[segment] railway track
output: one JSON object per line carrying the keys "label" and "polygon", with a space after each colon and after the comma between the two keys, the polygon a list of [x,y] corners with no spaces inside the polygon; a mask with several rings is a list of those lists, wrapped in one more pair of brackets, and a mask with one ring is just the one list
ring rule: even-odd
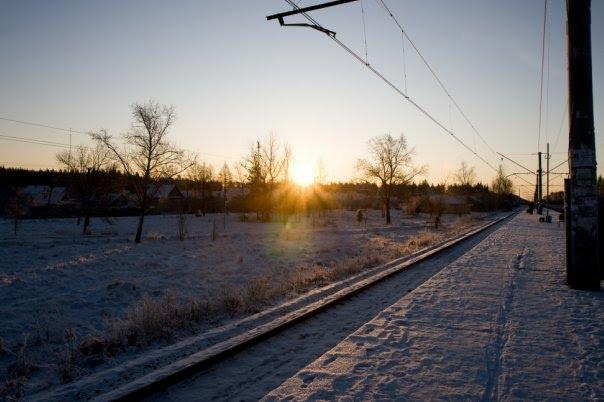
{"label": "railway track", "polygon": [[[345,337],[381,311],[417,287],[467,251],[517,212],[514,212],[453,238],[314,292],[316,297],[307,303],[303,300],[288,311],[242,332],[145,374],[133,380],[94,397],[97,401],[148,400],[254,400],[261,397],[309,363],[330,349]],[[63,398],[69,394],[58,393],[54,395]],[[78,386],[73,383],[72,390]]]}

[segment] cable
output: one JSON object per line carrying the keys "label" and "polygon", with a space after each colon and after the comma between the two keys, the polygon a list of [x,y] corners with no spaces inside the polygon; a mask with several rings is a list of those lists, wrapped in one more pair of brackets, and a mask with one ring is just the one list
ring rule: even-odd
{"label": "cable", "polygon": [[57,147],[69,149],[70,148],[69,144],[60,143],[56,142],[49,141],[30,138],[11,136],[4,135],[0,134],[0,139],[17,142],[27,143],[40,145]]}
{"label": "cable", "polygon": [[[438,126],[450,135],[465,148],[476,157],[495,171],[498,170],[470,147],[451,131],[444,126],[443,124],[417,103],[399,88],[385,77],[377,70],[372,66],[364,61],[361,56],[355,52],[333,35],[328,35],[333,41],[349,53],[353,57],[362,64],[410,103]],[[305,12],[300,13],[309,21],[313,24],[321,28],[323,28],[317,21]],[[295,9],[299,11],[299,7],[291,0],[284,0]]]}
{"label": "cable", "polygon": [[402,43],[403,68],[404,86],[405,92],[408,93],[407,77],[406,64],[405,45],[405,37],[404,32],[401,33]]}
{"label": "cable", "polygon": [[539,112],[538,137],[538,151],[540,151],[541,132],[542,120],[542,112],[543,94],[544,62],[545,42],[547,23],[547,6],[548,0],[544,0],[544,6],[543,29],[542,38],[541,61],[540,89]]}
{"label": "cable", "polygon": [[360,0],[361,13],[364,39],[364,43],[365,57],[366,63],[368,63],[368,48],[367,43],[366,26],[365,15],[363,3],[363,0]]}
{"label": "cable", "polygon": [[404,37],[406,37],[409,42],[427,68],[445,93],[465,120],[479,137],[484,144],[493,154],[497,155],[497,153],[486,141],[476,128],[457,102],[452,96],[442,81],[438,76],[435,71],[407,33],[396,17],[394,15],[386,4],[384,0],[376,0],[382,7],[386,13],[390,16],[401,31]]}
{"label": "cable", "polygon": [[[551,71],[550,64],[551,42],[551,29],[548,29],[547,34],[547,47],[546,68],[546,72],[547,76],[546,81],[545,107],[545,131],[544,129],[545,135],[546,143],[549,142],[549,115],[550,111],[549,104],[550,79]],[[546,17],[549,22],[549,14],[547,14]],[[551,13],[551,7],[550,10]]]}
{"label": "cable", "polygon": [[555,143],[553,148],[554,152],[557,148],[563,125],[568,115],[567,111],[568,105],[568,103],[566,103],[566,109],[565,107],[563,114],[562,112],[562,117],[559,128],[556,138]]}
{"label": "cable", "polygon": [[24,121],[0,117],[0,120],[12,122],[27,125],[42,127],[60,131],[69,132],[76,134],[80,134],[89,136],[89,133],[80,131],[67,129],[48,125],[44,124]]}

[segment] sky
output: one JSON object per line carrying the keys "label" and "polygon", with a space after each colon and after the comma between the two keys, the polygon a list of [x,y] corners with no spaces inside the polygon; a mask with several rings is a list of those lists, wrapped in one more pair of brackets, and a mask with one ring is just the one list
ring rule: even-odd
{"label": "sky", "polygon": [[[265,16],[290,9],[283,0],[182,1],[0,1],[0,117],[38,123],[85,132],[105,128],[118,137],[128,130],[131,123],[131,104],[151,100],[175,106],[178,118],[169,135],[172,141],[216,166],[238,163],[255,140],[273,134],[293,149],[294,164],[313,166],[321,159],[329,181],[356,179],[355,161],[366,154],[368,140],[383,133],[404,134],[415,153],[415,163],[429,168],[424,178],[432,182],[449,181],[463,159],[476,168],[480,181],[491,182],[493,171],[323,34],[308,28],[282,27],[275,21],[266,21]],[[542,133],[538,141],[543,1],[443,0],[385,1],[488,145],[481,140],[455,108],[398,29],[375,0],[364,0],[311,13],[322,25],[336,32],[338,38],[364,57],[367,41],[367,60],[492,165],[502,163],[492,150],[505,154],[532,169],[536,169],[538,142],[543,152],[548,141],[551,145],[553,166],[566,159],[567,128],[565,8],[563,0],[549,0],[545,63]],[[56,167],[55,156],[62,148],[6,140],[6,136],[30,138],[69,144],[68,132],[0,120],[0,165],[34,168]],[[604,27],[596,22],[592,26],[593,70],[597,155],[604,151],[602,137],[604,102]],[[604,19],[604,1],[592,2],[592,22]],[[72,145],[90,143],[86,135],[72,134]],[[509,162],[503,161],[507,173],[520,171]],[[320,2],[311,0],[300,0],[301,7]],[[533,190],[528,186],[519,188],[526,197]],[[560,189],[560,177],[552,183],[552,190]],[[518,187],[525,183],[513,178]]]}

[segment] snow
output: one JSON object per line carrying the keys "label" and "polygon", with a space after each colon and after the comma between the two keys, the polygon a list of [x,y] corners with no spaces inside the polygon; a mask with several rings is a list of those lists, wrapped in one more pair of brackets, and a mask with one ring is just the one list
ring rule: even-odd
{"label": "snow", "polygon": [[151,400],[158,401],[208,400],[238,400],[251,401],[258,400],[310,363],[328,351],[379,313],[397,301],[402,295],[407,294],[471,249],[502,224],[497,224],[449,249],[416,264],[410,269],[403,270],[391,277],[342,302],[259,343],[182,382],[170,387],[165,391],[154,396]]}
{"label": "snow", "polygon": [[521,213],[462,257],[383,311],[329,351],[302,369],[266,396],[264,400],[380,400],[391,399],[426,400],[440,399],[555,400],[596,400],[604,396],[604,324],[604,293],[572,290],[565,286],[565,252],[564,229],[554,224],[539,223],[536,216]]}
{"label": "snow", "polygon": [[[179,242],[177,234],[177,217],[171,214],[146,217],[143,243],[136,245],[131,240],[136,227],[136,217],[113,218],[109,221],[96,218],[91,219],[92,235],[84,236],[73,219],[24,220],[20,222],[18,236],[12,236],[12,221],[0,220],[0,337],[9,351],[17,352],[24,333],[28,334],[28,357],[36,369],[29,379],[28,390],[33,391],[56,381],[52,374],[59,353],[65,345],[65,329],[74,329],[77,341],[104,328],[107,320],[122,317],[145,293],[158,298],[169,292],[179,298],[209,298],[226,288],[245,285],[250,279],[262,275],[278,275],[297,266],[325,265],[351,256],[372,253],[387,253],[410,236],[426,229],[428,216],[402,217],[395,213],[393,227],[385,227],[378,211],[371,211],[366,225],[358,225],[352,211],[336,211],[314,218],[305,217],[295,224],[240,222],[238,214],[230,214],[224,229],[221,214],[202,217],[188,216],[188,238]],[[451,232],[473,222],[446,215],[444,233]],[[9,369],[11,359],[6,355],[0,355],[0,376]],[[214,221],[218,235],[215,241],[210,240]],[[121,361],[131,356],[120,356]]]}

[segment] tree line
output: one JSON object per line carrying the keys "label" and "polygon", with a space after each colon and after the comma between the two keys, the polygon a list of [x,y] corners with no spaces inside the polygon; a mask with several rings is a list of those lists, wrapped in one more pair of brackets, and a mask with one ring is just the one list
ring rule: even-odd
{"label": "tree line", "polygon": [[416,166],[413,161],[414,149],[409,147],[404,136],[381,135],[369,140],[367,156],[357,161],[356,170],[358,178],[354,183],[323,183],[324,171],[319,172],[313,186],[303,189],[293,183],[290,177],[293,157],[291,148],[286,144],[281,144],[274,135],[254,143],[242,160],[231,168],[225,162],[217,172],[210,164],[198,160],[197,156],[175,146],[169,139],[170,130],[176,119],[175,108],[150,102],[132,105],[132,123],[130,129],[118,139],[103,128],[90,134],[94,145],[77,147],[72,151],[62,151],[56,157],[63,171],[41,171],[35,174],[29,171],[15,169],[4,169],[2,174],[11,176],[14,182],[35,181],[49,185],[67,184],[78,197],[81,215],[84,221],[83,230],[87,234],[94,201],[102,193],[123,185],[129,189],[138,212],[135,242],[141,242],[145,216],[151,211],[151,202],[158,187],[157,183],[172,181],[181,183],[201,200],[201,213],[206,214],[208,195],[218,190],[222,191],[222,211],[227,213],[227,188],[238,185],[242,191],[232,203],[238,211],[254,213],[258,221],[270,221],[276,216],[285,221],[303,211],[321,211],[346,204],[346,200],[334,200],[334,193],[348,191],[358,195],[355,200],[358,206],[382,208],[386,222],[390,225],[393,203],[423,194],[494,194],[503,197],[512,193],[512,182],[505,176],[501,165],[490,187],[477,182],[474,168],[463,162],[453,176],[453,182],[434,185],[425,182],[415,183],[428,169],[424,166]]}

